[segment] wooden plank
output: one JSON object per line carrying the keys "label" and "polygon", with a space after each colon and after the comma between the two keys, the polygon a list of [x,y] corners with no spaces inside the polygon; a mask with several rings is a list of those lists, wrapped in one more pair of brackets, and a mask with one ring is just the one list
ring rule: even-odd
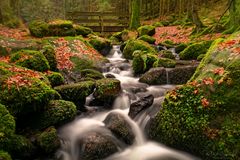
{"label": "wooden plank", "polygon": [[[75,17],[71,19],[72,21],[80,23],[100,23],[101,21],[100,19],[84,19]],[[123,24],[121,23],[125,24],[129,23],[129,20],[127,19],[121,19],[123,20],[115,19],[102,19],[103,24],[104,23],[118,23]]]}
{"label": "wooden plank", "polygon": [[[103,28],[103,32],[118,32],[123,30],[129,27],[127,26],[104,26]],[[102,32],[102,30],[101,26],[86,26],[90,28],[95,32]]]}
{"label": "wooden plank", "polygon": [[66,12],[67,16],[113,16],[124,17],[122,16],[126,17],[129,17],[129,14],[128,13],[124,13],[110,12],[67,12],[67,14]]}

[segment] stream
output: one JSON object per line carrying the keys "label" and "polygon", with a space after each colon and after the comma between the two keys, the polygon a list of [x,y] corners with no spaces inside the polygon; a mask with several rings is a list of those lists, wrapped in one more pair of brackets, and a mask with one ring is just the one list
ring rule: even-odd
{"label": "stream", "polygon": [[[79,155],[79,148],[75,145],[77,140],[92,131],[96,131],[102,134],[107,135],[112,138],[115,142],[119,144],[118,152],[104,159],[105,160],[194,160],[198,159],[186,153],[174,150],[156,142],[149,141],[146,137],[144,132],[149,120],[159,111],[162,102],[167,91],[174,88],[176,86],[170,84],[155,86],[150,86],[146,84],[138,82],[139,78],[134,76],[131,66],[131,62],[123,58],[120,50],[120,46],[113,46],[113,47],[108,58],[110,63],[106,64],[104,75],[107,77],[114,77],[121,81],[122,93],[116,99],[110,111],[102,110],[87,115],[78,117],[72,122],[62,127],[59,131],[59,135],[62,141],[61,144],[61,148],[57,154],[63,160],[80,160]],[[104,128],[105,124],[103,122],[108,115],[114,113],[122,115],[131,127],[132,131],[135,136],[134,142],[131,146],[122,145],[120,141],[108,130]],[[142,98],[150,94],[154,96],[154,101],[151,107],[143,111],[132,120],[128,115],[131,103],[135,102]],[[86,101],[86,107],[90,110],[95,108],[89,105],[92,99],[91,94]]]}

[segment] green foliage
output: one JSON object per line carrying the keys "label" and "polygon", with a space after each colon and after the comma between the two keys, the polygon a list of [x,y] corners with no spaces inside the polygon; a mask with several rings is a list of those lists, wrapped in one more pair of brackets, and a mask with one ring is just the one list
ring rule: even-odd
{"label": "green foliage", "polygon": [[62,125],[72,120],[76,115],[77,110],[75,104],[72,102],[61,100],[53,100],[49,102],[47,106],[45,106],[45,110],[40,113],[33,118],[32,123],[32,127],[35,128],[40,129],[44,129],[50,126],[57,126]]}
{"label": "green foliage", "polygon": [[81,77],[84,78],[90,78],[95,80],[104,78],[104,76],[99,71],[91,69],[85,69],[80,71],[81,73]]}
{"label": "green foliage", "polygon": [[205,56],[205,54],[202,54],[197,57],[197,61],[201,61]]}
{"label": "green foliage", "polygon": [[175,57],[171,51],[167,50],[163,50],[159,52],[159,56],[163,58],[175,59]]}
{"label": "green foliage", "polygon": [[85,104],[85,100],[87,96],[89,96],[92,92],[93,94],[94,86],[95,88],[95,83],[92,81],[85,81],[77,83],[74,84],[64,85],[56,87],[55,88],[60,94],[64,100],[70,101],[74,102],[77,106],[83,106]]}
{"label": "green foliage", "polygon": [[123,53],[123,54],[126,59],[132,59],[133,57],[133,55],[134,51],[138,50],[145,51],[151,53],[156,53],[155,49],[148,44],[148,43],[141,40],[129,40],[124,48]]}
{"label": "green foliage", "polygon": [[145,51],[135,51],[134,54],[133,62],[132,64],[133,70],[135,74],[139,74],[144,73],[149,70],[149,69],[153,67],[154,62],[157,61],[158,57],[153,53],[148,53]]}
{"label": "green foliage", "polygon": [[158,60],[154,62],[153,67],[158,67],[171,68],[175,68],[176,64],[176,61],[168,58],[158,58],[160,59],[156,59]]}
{"label": "green foliage", "polygon": [[90,29],[90,28],[78,25],[74,25],[74,29],[76,30],[76,34],[79,35],[81,35],[85,37],[90,34],[93,33],[92,29]]}
{"label": "green foliage", "polygon": [[15,131],[15,122],[14,118],[9,112],[4,105],[0,104],[0,143],[2,139],[6,138],[6,136],[7,136],[14,133]]}
{"label": "green foliage", "polygon": [[29,27],[30,32],[32,36],[40,38],[47,36],[49,33],[48,24],[46,22],[38,20],[36,21],[37,20],[30,22]]}
{"label": "green foliage", "polygon": [[153,26],[158,27],[163,27],[165,26],[161,23],[163,22],[155,22],[153,25]]}
{"label": "green foliage", "polygon": [[155,44],[156,39],[152,37],[147,35],[144,35],[140,37],[137,39],[142,40],[149,43],[150,44]]}
{"label": "green foliage", "polygon": [[1,150],[0,151],[0,159],[3,160],[12,160],[11,156],[6,152]]}
{"label": "green foliage", "polygon": [[[15,115],[18,114],[26,114],[32,112],[39,111],[39,109],[43,108],[46,103],[50,100],[56,98],[57,92],[50,87],[47,78],[43,74],[29,70],[28,69],[15,66],[0,62],[0,76],[1,74],[0,83],[0,87],[2,88],[0,91],[0,103],[7,105],[8,110]],[[9,81],[10,78],[13,81]]]}
{"label": "green foliage", "polygon": [[64,78],[61,73],[55,72],[47,72],[45,75],[48,79],[49,80],[52,87],[54,87],[64,84]]}
{"label": "green foliage", "polygon": [[57,135],[57,131],[54,127],[50,127],[48,128],[39,135],[38,135],[37,139],[37,143],[41,149],[42,150],[46,153],[48,154],[53,153],[60,147],[60,143],[59,139]]}
{"label": "green foliage", "polygon": [[152,36],[155,34],[155,28],[157,27],[149,25],[144,25],[146,26],[142,26],[137,29],[137,30],[139,34],[139,36],[147,35]]}
{"label": "green foliage", "polygon": [[94,93],[94,97],[100,100],[103,100],[115,97],[119,94],[121,90],[121,86],[120,81],[116,79],[105,78],[103,79],[97,80],[96,83],[96,89]]}
{"label": "green foliage", "polygon": [[195,43],[191,45],[190,45],[179,54],[180,58],[184,60],[196,60],[199,55],[204,54],[205,54],[211,45],[212,41],[204,41],[199,43]]}
{"label": "green foliage", "polygon": [[34,70],[42,72],[50,69],[49,63],[48,62],[46,58],[42,53],[38,51],[26,50],[22,50],[20,51],[15,53],[11,55],[11,57],[10,61],[16,64],[17,65],[28,68]]}
{"label": "green foliage", "polygon": [[43,47],[41,51],[48,61],[50,68],[50,70],[55,71],[59,70],[57,68],[57,63],[56,56],[54,48],[50,45],[46,45],[44,46]]}

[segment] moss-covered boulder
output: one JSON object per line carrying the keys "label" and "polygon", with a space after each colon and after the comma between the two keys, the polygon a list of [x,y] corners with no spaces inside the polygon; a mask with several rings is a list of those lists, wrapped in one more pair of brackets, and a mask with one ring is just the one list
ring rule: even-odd
{"label": "moss-covered boulder", "polygon": [[37,144],[40,148],[45,154],[50,154],[56,152],[56,150],[60,148],[60,141],[57,135],[57,131],[54,127],[50,127],[46,129],[41,133],[37,136]]}
{"label": "moss-covered boulder", "polygon": [[202,41],[204,42],[195,43],[190,45],[181,52],[180,51],[179,57],[180,55],[180,59],[185,60],[196,60],[198,56],[202,54],[206,54],[207,51],[211,45],[212,41]]}
{"label": "moss-covered boulder", "polygon": [[100,72],[96,70],[92,69],[85,69],[80,71],[81,73],[81,77],[84,79],[91,79],[95,80],[104,78],[103,74]]}
{"label": "moss-covered boulder", "polygon": [[163,50],[159,52],[159,57],[171,59],[175,59],[175,57],[171,51],[167,50]]}
{"label": "moss-covered boulder", "polygon": [[175,52],[178,53],[182,52],[184,49],[188,47],[188,45],[184,43],[182,43],[178,44],[175,48]]}
{"label": "moss-covered boulder", "polygon": [[62,125],[72,120],[76,116],[77,110],[77,109],[74,103],[69,101],[59,100],[52,100],[45,106],[45,110],[44,110],[40,113],[35,114],[35,116],[33,117],[31,122],[25,122],[30,124],[27,126],[29,126],[34,129],[45,129],[50,126],[57,126]]}
{"label": "moss-covered boulder", "polygon": [[49,72],[46,72],[44,73],[46,77],[47,77],[50,82],[51,86],[54,87],[61,85],[65,84],[64,83],[64,78],[61,73],[48,71]]}
{"label": "moss-covered boulder", "polygon": [[121,40],[124,42],[130,40],[132,40],[137,39],[138,35],[139,34],[135,31],[133,31],[125,29],[121,32]]}
{"label": "moss-covered boulder", "polygon": [[12,160],[11,156],[6,152],[1,150],[0,151],[0,159],[3,160]]}
{"label": "moss-covered boulder", "polygon": [[15,63],[17,65],[41,72],[49,70],[50,68],[49,64],[46,58],[42,53],[38,51],[28,50],[22,50],[20,51],[15,53],[11,55],[10,62]]}
{"label": "moss-covered boulder", "polygon": [[158,67],[171,68],[175,68],[176,64],[176,61],[168,58],[158,58],[157,61],[154,62],[153,67]]}
{"label": "moss-covered boulder", "polygon": [[8,110],[15,115],[18,114],[26,114],[31,112],[35,112],[41,110],[49,101],[53,99],[58,98],[58,93],[50,87],[50,84],[47,78],[42,74],[38,72],[26,69],[26,68],[19,67],[0,62],[0,88],[1,86],[0,95],[0,103],[7,105]]}
{"label": "moss-covered boulder", "polygon": [[151,46],[151,45],[144,41],[140,40],[129,40],[124,48],[123,53],[123,54],[126,59],[132,59],[133,57],[133,55],[134,51],[138,50],[145,51],[149,52],[154,53],[156,52],[154,48],[152,47]]}
{"label": "moss-covered boulder", "polygon": [[163,46],[169,49],[170,48],[174,48],[175,46],[174,42],[171,40],[166,40],[164,41],[159,43],[158,45]]}
{"label": "moss-covered boulder", "polygon": [[96,81],[96,87],[95,91],[93,95],[94,95],[95,99],[100,100],[98,101],[103,102],[107,104],[111,104],[116,97],[120,94],[121,90],[121,84],[119,80],[115,79],[108,78],[104,78]]}
{"label": "moss-covered boulder", "polygon": [[81,35],[85,37],[94,32],[93,31],[91,28],[90,28],[78,25],[74,25],[74,29],[76,30],[76,35]]}
{"label": "moss-covered boulder", "polygon": [[226,40],[217,40],[211,47],[189,83],[177,88],[166,95],[163,107],[152,122],[149,133],[152,138],[165,144],[194,154],[204,159],[238,159],[240,154],[239,145],[240,147],[240,118],[239,120],[240,110],[239,106],[240,102],[239,95],[240,97],[240,87],[239,83],[240,79],[240,55],[238,50],[239,46],[239,33],[237,33]]}
{"label": "moss-covered boulder", "polygon": [[34,21],[30,22],[29,27],[28,25],[29,29],[29,30],[32,36],[40,38],[47,36],[49,34],[48,23],[47,23],[43,21],[37,20],[38,21]]}
{"label": "moss-covered boulder", "polygon": [[158,59],[157,55],[153,53],[149,53],[145,51],[135,51],[134,54],[133,62],[132,64],[133,70],[135,74],[139,74],[144,73],[149,70],[149,69],[153,67],[153,65]]}
{"label": "moss-covered boulder", "polygon": [[149,43],[150,44],[155,44],[156,39],[148,35],[144,35],[140,37],[137,39],[142,40]]}
{"label": "moss-covered boulder", "polygon": [[111,44],[109,40],[104,38],[93,35],[91,35],[90,38],[89,42],[92,46],[92,47],[98,51],[103,55],[107,55],[110,51],[112,47],[111,48]]}
{"label": "moss-covered boulder", "polygon": [[84,106],[87,95],[88,97],[94,91],[95,83],[92,81],[84,81],[82,82],[81,82],[73,84],[59,86],[54,88],[57,92],[58,91],[64,100],[71,101],[75,103],[78,107]]}
{"label": "moss-covered boulder", "polygon": [[59,70],[57,68],[57,63],[55,51],[53,46],[49,45],[45,45],[43,46],[41,51],[48,61],[50,68],[50,70],[55,71]]}
{"label": "moss-covered boulder", "polygon": [[146,26],[142,26],[137,29],[137,30],[139,34],[139,36],[147,35],[152,36],[155,34],[155,28],[157,27],[149,25],[144,25]]}
{"label": "moss-covered boulder", "polygon": [[62,20],[55,20],[53,21],[52,21],[48,23],[49,35],[52,36],[75,36],[76,34],[76,30],[74,29],[72,21]]}

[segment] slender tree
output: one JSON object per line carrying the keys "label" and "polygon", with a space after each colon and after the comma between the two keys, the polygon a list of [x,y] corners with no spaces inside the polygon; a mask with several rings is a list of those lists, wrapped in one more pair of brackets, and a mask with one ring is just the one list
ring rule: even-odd
{"label": "slender tree", "polygon": [[131,30],[132,29],[137,29],[140,25],[140,19],[141,5],[141,1],[139,0],[131,0],[131,13],[130,26],[129,24]]}
{"label": "slender tree", "polygon": [[230,15],[229,26],[230,30],[234,31],[233,32],[240,29],[239,27],[240,25],[240,0],[229,0],[230,10]]}

